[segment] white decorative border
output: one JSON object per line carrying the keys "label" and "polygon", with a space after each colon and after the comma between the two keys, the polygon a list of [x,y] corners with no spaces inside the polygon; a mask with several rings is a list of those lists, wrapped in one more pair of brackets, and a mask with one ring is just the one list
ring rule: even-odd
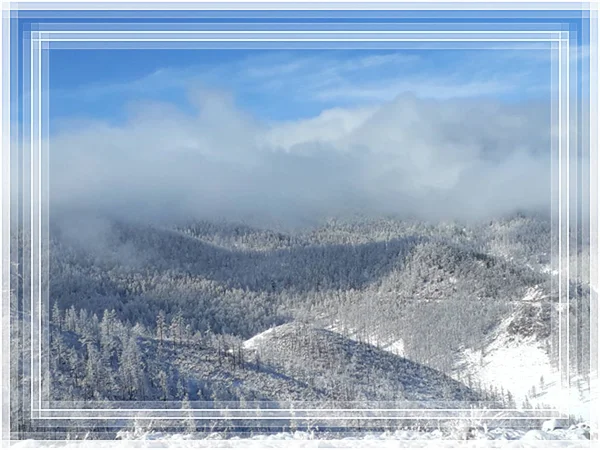
{"label": "white decorative border", "polygon": [[[40,31],[32,32],[30,53],[31,77],[30,81],[32,90],[30,115],[31,121],[30,139],[31,149],[31,193],[32,197],[31,208],[31,221],[32,243],[31,264],[31,294],[36,293],[38,300],[37,304],[33,301],[34,297],[32,294],[31,313],[32,354],[37,347],[38,356],[42,354],[42,340],[40,336],[43,330],[41,316],[35,317],[33,313],[42,311],[43,307],[42,291],[40,281],[42,274],[42,215],[43,194],[41,182],[42,166],[46,164],[42,158],[47,158],[47,152],[44,152],[43,143],[48,141],[43,139],[43,108],[47,106],[47,102],[43,102],[42,93],[47,91],[42,88],[44,77],[42,68],[48,63],[44,60],[43,51],[47,49],[50,42],[107,42],[111,39],[115,42],[138,42],[142,41],[153,42],[190,42],[189,38],[184,39],[175,37],[165,40],[165,34],[175,36],[179,33],[188,33],[184,31],[176,32],[154,32],[150,34],[160,34],[161,38],[149,38],[143,39],[119,37],[106,39],[106,35],[116,34],[130,34],[141,33],[137,31],[118,32],[107,30],[103,32],[94,31],[86,33],[93,36],[85,39],[86,32],[60,31],[53,30],[51,31]],[[556,43],[559,56],[558,61],[558,76],[559,94],[558,98],[559,110],[558,116],[559,136],[558,152],[559,158],[559,197],[558,201],[559,209],[559,259],[560,275],[558,287],[561,304],[566,293],[566,304],[569,305],[569,291],[563,289],[563,278],[568,280],[568,267],[562,271],[562,255],[569,254],[569,241],[568,237],[569,221],[569,199],[568,190],[570,185],[569,174],[569,111],[569,41],[568,32],[562,31],[556,31],[557,36],[550,39],[540,39],[539,36],[523,39],[490,38],[478,40],[485,42],[511,42],[526,41],[533,42],[550,41]],[[597,193],[592,190],[591,195],[592,214],[590,232],[592,233],[591,246],[592,272],[592,311],[597,312],[598,275],[597,270],[597,219],[598,209],[596,205]],[[371,10],[382,9],[394,9],[398,4],[391,5],[386,3],[364,5],[352,3],[333,2],[329,5],[335,4],[338,9],[367,9]],[[32,383],[32,412],[40,413],[39,419],[43,416],[42,412],[59,411],[42,408],[41,391],[41,386],[37,385],[39,392],[35,395],[35,383]],[[423,38],[424,39],[398,38],[393,40],[389,38],[370,38],[366,41],[377,42],[385,42],[396,41],[400,42],[423,41],[440,41],[439,39]],[[593,150],[590,155],[592,160],[590,177],[592,188],[597,187],[597,178],[593,175],[597,174],[597,156]],[[2,287],[8,286],[4,292],[9,289],[7,267],[4,257],[9,251],[5,249],[6,245],[2,247],[3,254]],[[238,3],[235,7],[242,6],[238,9],[283,9],[280,4],[275,8],[271,7],[272,2],[264,2],[262,7],[257,7],[252,4],[246,5]],[[225,41],[237,42],[241,41],[260,42],[272,42],[273,36],[262,38],[230,38]],[[31,374],[37,374],[38,380],[41,384],[41,374],[42,364],[39,359],[36,366],[32,359]],[[590,129],[592,149],[597,149],[597,132],[592,122]],[[3,176],[7,168],[10,173],[10,152],[3,152]],[[590,63],[591,72],[597,76],[597,55],[592,51],[592,59]],[[134,3],[116,5],[111,1],[110,9],[134,9]],[[181,4],[170,4],[166,9],[190,9],[190,3],[181,2]],[[595,95],[590,103],[590,117],[597,117],[597,106]],[[148,3],[139,8],[140,5],[135,5],[136,9],[149,9],[158,10],[163,8],[155,3]],[[341,39],[330,39],[326,41],[341,42],[350,42],[365,41],[365,38],[343,38]],[[67,5],[57,5],[51,3],[52,9],[76,9],[72,2],[65,2]],[[35,5],[26,2],[18,5],[19,9],[41,9],[39,4]],[[224,42],[223,38],[208,38],[194,38],[193,42],[209,42],[213,41]],[[200,9],[222,9],[224,5],[218,4],[202,4]],[[503,6],[507,9],[518,9],[516,4],[505,5],[489,4],[485,5],[500,10],[499,6]],[[276,40],[287,42],[311,42],[310,39],[289,38]],[[462,42],[475,41],[471,38],[464,37],[447,39],[453,42]],[[559,357],[560,362],[566,358],[566,366],[568,372],[568,346],[566,346],[567,354],[561,353]],[[62,410],[65,411],[89,412],[96,411],[111,411],[107,410],[82,409]],[[292,4],[291,9],[313,9],[314,5],[301,5],[305,8],[301,8],[296,4]],[[596,44],[597,36],[597,28],[592,27],[590,33],[596,40],[592,40],[592,45]],[[7,138],[7,134],[3,133],[3,149],[8,148],[10,143]],[[559,339],[561,343],[568,338],[560,330],[563,326],[559,326]],[[422,9],[424,5],[417,5],[413,4],[408,7],[399,9]],[[2,190],[3,206],[6,198],[10,201],[9,194],[6,190]],[[3,239],[9,236],[4,227],[10,223],[3,221]],[[53,34],[71,35],[71,37],[52,38]],[[597,335],[592,338],[593,348],[597,348]],[[3,89],[3,94],[8,91],[5,90],[6,79],[1,77]],[[312,39],[312,42],[325,42],[325,38]],[[33,397],[38,398],[38,408],[33,403]],[[3,306],[3,312],[7,311],[8,305],[4,301]],[[446,2],[451,4],[452,9],[456,9],[456,2]],[[7,340],[3,340],[3,350],[7,351],[6,344]],[[332,34],[336,33],[320,31],[316,34]],[[593,365],[597,375],[597,357]],[[597,21],[597,11],[592,10],[591,12]],[[489,32],[483,31],[482,34],[500,34],[497,32]],[[10,126],[3,121],[3,131]],[[534,35],[548,32],[539,32],[525,32]],[[304,33],[287,32],[287,34],[307,34],[315,32]],[[101,417],[86,416],[85,419],[96,419]],[[469,418],[473,415],[473,410],[462,410],[463,411],[469,411]],[[3,209],[2,219],[5,219],[7,212]],[[9,336],[4,327],[3,332],[3,337]],[[562,381],[569,379],[567,371],[566,377],[561,377]],[[271,34],[280,33],[285,36],[286,32],[277,31]],[[73,38],[72,34],[79,34],[80,38]],[[194,32],[198,34],[216,33],[212,31],[201,33]],[[566,186],[566,195],[563,195],[564,186]],[[566,221],[562,219],[566,210]],[[563,320],[559,318],[559,325],[563,324]],[[302,410],[293,409],[296,414]],[[439,3],[434,6],[441,10]],[[554,7],[558,5],[552,5],[552,9],[562,9]],[[3,353],[3,363],[7,358]],[[226,410],[230,415],[234,410]],[[4,187],[6,178],[2,177]],[[170,411],[182,413],[183,410]],[[403,418],[398,416],[384,418]],[[569,9],[573,9],[573,5],[568,5]],[[167,417],[172,419],[184,417]],[[76,419],[76,417],[68,417],[68,419]],[[223,34],[232,32],[217,32]],[[314,412],[319,410],[304,410]],[[461,410],[447,410],[456,412]],[[380,32],[371,32],[375,35]],[[37,231],[37,240],[34,236]],[[151,410],[138,410],[148,412]],[[391,411],[389,410],[376,410],[380,411]],[[469,33],[462,32],[467,36]],[[391,32],[384,32],[385,35]],[[461,32],[454,32],[459,35]],[[563,246],[566,251],[563,253]],[[585,4],[581,7],[585,9]],[[562,87],[566,84],[566,89]],[[103,37],[99,38],[100,33]],[[3,47],[5,42],[3,38]],[[595,92],[597,96],[597,87]],[[568,313],[566,317],[568,322]],[[218,411],[213,409],[212,412]]]}
{"label": "white decorative border", "polygon": [[[108,408],[43,408],[41,379],[42,329],[41,313],[44,309],[42,287],[40,282],[44,256],[41,250],[42,192],[40,180],[35,178],[41,176],[42,142],[42,109],[43,51],[51,42],[72,42],[78,44],[84,42],[154,42],[159,43],[204,42],[316,42],[320,44],[330,42],[511,42],[548,42],[555,44],[558,57],[558,97],[559,223],[559,271],[568,281],[568,269],[563,271],[563,253],[568,254],[569,150],[569,120],[568,116],[569,94],[569,39],[568,32],[526,31],[443,31],[439,32],[397,31],[356,32],[352,31],[204,31],[200,30],[186,31],[95,30],[90,32],[67,30],[39,30],[31,33],[31,78],[32,96],[30,145],[36,152],[32,154],[31,175],[32,214],[31,219],[32,250],[31,255],[31,337],[32,355],[37,348],[38,360],[32,359],[31,409],[36,418],[53,419],[108,419],[115,420],[135,417],[128,412],[147,412],[148,416],[159,420],[187,418],[188,411],[181,409],[129,409],[116,411]],[[227,417],[241,419],[275,418],[279,419],[302,418],[302,413],[310,413],[312,418],[327,410],[330,415],[326,419],[348,419],[357,417],[349,413],[354,411],[382,419],[418,418],[423,419],[456,419],[456,413],[473,418],[489,418],[501,413],[515,413],[515,417],[502,417],[506,419],[523,419],[522,409],[509,410],[437,409],[395,409],[365,408],[349,410],[337,409],[293,409],[277,409],[259,410],[258,416],[247,413],[257,410],[242,409],[193,409],[194,417],[200,419],[217,419]],[[563,344],[568,334],[563,328],[562,307],[559,311],[559,361],[567,360],[564,368],[560,364],[563,389],[568,390],[568,345]],[[532,417],[543,419],[555,417],[559,414],[551,410],[531,409]],[[563,288],[562,275],[558,283],[558,293],[561,304],[569,305],[569,290]],[[562,220],[564,212],[568,215],[565,226]],[[361,37],[347,37],[356,33]],[[455,416],[447,417],[450,410]],[[332,413],[343,413],[340,417]],[[440,37],[430,37],[433,33]]]}

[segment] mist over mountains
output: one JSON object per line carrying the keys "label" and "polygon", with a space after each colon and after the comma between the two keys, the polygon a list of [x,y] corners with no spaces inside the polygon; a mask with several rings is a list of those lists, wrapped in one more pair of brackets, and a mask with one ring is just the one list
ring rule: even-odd
{"label": "mist over mountains", "polygon": [[475,220],[499,217],[519,210],[549,212],[551,193],[551,139],[549,105],[533,102],[513,105],[490,100],[476,99],[433,100],[406,93],[376,106],[340,107],[324,111],[315,117],[273,122],[262,121],[240,107],[230,92],[196,88],[189,96],[191,111],[166,103],[144,103],[132,108],[127,121],[119,126],[99,121],[78,121],[59,129],[51,139],[50,195],[53,212],[69,209],[93,211],[131,220],[179,222],[186,219],[242,221],[266,228],[277,222],[288,226],[314,225],[329,217],[351,217],[359,212],[369,218],[389,215],[435,221],[452,219]]}
{"label": "mist over mountains", "polygon": [[[462,350],[478,349],[493,337],[500,324],[509,319],[511,335],[534,338],[551,351],[557,347],[549,332],[556,321],[556,300],[552,295],[550,222],[539,216],[518,215],[501,220],[481,222],[476,226],[450,222],[440,224],[392,219],[343,221],[331,220],[323,226],[298,232],[273,231],[236,223],[196,221],[169,228],[93,218],[69,223],[76,231],[55,222],[51,230],[50,265],[50,291],[53,338],[77,360],[59,359],[55,370],[63,373],[57,394],[94,399],[181,400],[185,393],[193,400],[240,400],[230,389],[204,389],[204,397],[197,395],[200,383],[212,383],[208,368],[217,361],[252,369],[260,379],[265,368],[305,382],[297,400],[304,395],[332,400],[342,394],[322,394],[313,379],[339,380],[339,376],[329,371],[338,368],[348,375],[347,400],[363,395],[367,398],[394,401],[402,390],[403,369],[394,369],[393,354],[383,351],[392,344],[402,343],[401,357],[453,376]],[[117,379],[123,370],[120,362],[126,351],[135,352],[150,377],[126,394],[112,390],[113,383],[93,394],[85,389],[90,354],[97,354],[97,371],[109,361]],[[269,382],[249,381],[253,394],[249,397],[276,400],[293,387],[276,388]],[[325,338],[324,352],[347,352],[346,362],[322,367],[310,343],[318,341]],[[370,358],[383,359],[388,370],[369,376],[348,367],[349,363],[371,365]],[[258,360],[250,341],[272,329],[281,330],[265,334],[268,341]],[[506,402],[493,396],[488,386],[472,386],[471,398],[486,398]],[[589,363],[582,350],[573,353],[573,366],[584,372]],[[390,387],[368,394],[373,379]],[[575,345],[584,345],[585,327],[578,331]],[[181,380],[177,364],[187,364],[187,375]],[[585,293],[578,308],[590,308]],[[234,382],[226,374],[216,377],[226,384]],[[290,332],[300,333],[301,338],[290,338]],[[436,380],[427,389],[440,388]],[[586,289],[573,283],[573,291]],[[127,385],[122,379],[113,386]],[[111,328],[119,332],[105,336]],[[167,354],[156,350],[169,347]],[[73,379],[73,370],[82,372]]]}

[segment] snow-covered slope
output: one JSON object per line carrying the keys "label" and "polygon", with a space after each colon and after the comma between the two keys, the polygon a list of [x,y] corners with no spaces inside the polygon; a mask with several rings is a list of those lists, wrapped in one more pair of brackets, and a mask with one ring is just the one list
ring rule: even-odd
{"label": "snow-covered slope", "polygon": [[468,349],[463,352],[463,363],[460,367],[483,385],[501,387],[511,392],[517,405],[521,407],[527,396],[533,405],[542,398],[530,398],[532,387],[536,388],[536,393],[543,394],[540,380],[543,379],[546,386],[555,386],[558,382],[558,378],[554,375],[548,355],[534,338],[510,337],[506,335],[501,335],[489,345],[478,351]]}
{"label": "snow-covered slope", "polygon": [[374,346],[358,342],[331,331],[299,323],[289,323],[271,329],[246,341],[244,347],[258,354],[262,363],[270,365],[278,372],[327,392],[334,398],[352,401],[363,400],[391,401],[402,400],[421,401],[436,400],[459,401],[478,400],[479,396],[462,384],[440,372],[385,351]]}
{"label": "snow-covered slope", "polygon": [[470,376],[475,383],[479,382],[484,387],[493,386],[512,394],[517,408],[530,404],[530,408],[545,407],[555,408],[565,414],[569,414],[589,420],[590,414],[590,399],[573,387],[568,388],[561,384],[560,374],[552,364],[543,340],[534,335],[529,336],[515,335],[509,331],[515,319],[513,315],[502,322],[488,343],[479,350],[467,349],[462,352],[462,360],[457,364],[456,377]]}
{"label": "snow-covered slope", "polygon": [[256,335],[249,339],[244,342],[243,347],[248,350],[255,350],[260,347],[260,345],[266,341],[273,332],[275,328],[271,328],[263,332]]}

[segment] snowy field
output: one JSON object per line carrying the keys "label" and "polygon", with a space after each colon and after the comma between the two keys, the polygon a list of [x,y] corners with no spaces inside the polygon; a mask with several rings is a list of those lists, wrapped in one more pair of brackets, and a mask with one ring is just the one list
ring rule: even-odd
{"label": "snowy field", "polygon": [[598,443],[587,440],[583,428],[571,427],[570,429],[547,431],[532,430],[526,431],[505,428],[478,432],[469,440],[461,439],[461,432],[443,432],[438,430],[430,432],[404,431],[381,433],[364,433],[342,438],[337,437],[330,439],[323,437],[317,439],[315,435],[307,432],[281,433],[266,435],[256,435],[250,438],[225,437],[217,432],[200,439],[192,434],[168,434],[157,432],[134,433],[130,432],[121,432],[117,441],[37,441],[31,440],[16,442],[10,447],[17,448],[166,448],[172,447],[191,448],[397,448],[554,448],[593,448]]}
{"label": "snowy field", "polygon": [[18,448],[38,448],[42,447],[67,448],[157,448],[173,447],[194,448],[366,448],[493,448],[563,448],[596,448],[597,441],[590,441],[587,427],[581,424],[567,429],[555,429],[550,431],[532,430],[526,431],[508,428],[498,428],[485,431],[481,430],[472,432],[469,439],[465,439],[465,433],[459,429],[442,431],[438,430],[424,432],[412,431],[348,433],[344,435],[301,431],[269,434],[259,434],[244,438],[220,433],[200,434],[177,434],[152,431],[122,431],[117,434],[117,440],[111,441],[85,440],[87,436],[76,436],[81,440],[67,441],[42,441],[28,440],[16,442],[11,447]]}

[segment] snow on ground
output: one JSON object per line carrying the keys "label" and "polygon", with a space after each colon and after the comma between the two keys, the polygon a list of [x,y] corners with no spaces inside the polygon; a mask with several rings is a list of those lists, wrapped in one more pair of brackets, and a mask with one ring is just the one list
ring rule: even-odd
{"label": "snow on ground", "polygon": [[555,276],[559,274],[559,271],[555,269],[553,270],[551,266],[549,265],[545,265],[547,266],[544,266],[540,269],[542,273],[549,273]]}
{"label": "snow on ground", "polygon": [[391,344],[381,346],[382,349],[401,357],[405,357],[405,349],[404,340],[400,339],[400,340],[390,343]]}
{"label": "snow on ground", "polygon": [[547,295],[545,295],[540,287],[536,285],[536,286],[527,289],[525,296],[523,297],[523,301],[536,301],[540,300],[545,297],[547,297]]}
{"label": "snow on ground", "polygon": [[264,339],[268,337],[274,331],[275,327],[273,327],[261,333],[260,333],[245,341],[244,341],[243,345],[245,349],[256,349]]}
{"label": "snow on ground", "polygon": [[[581,398],[579,392],[574,388],[569,389],[561,387],[559,374],[553,367],[546,351],[540,343],[536,341],[535,337],[527,338],[512,336],[506,330],[513,317],[509,317],[500,325],[493,339],[482,351],[468,349],[462,352],[462,360],[459,364],[463,376],[459,378],[457,370],[455,378],[464,381],[465,367],[474,380],[478,380],[484,388],[492,386],[511,392],[519,409],[527,397],[532,406],[549,406],[567,414],[572,414],[586,421],[590,421],[590,398]],[[383,349],[401,357],[405,356],[403,339],[385,344],[378,342],[376,336],[371,336],[371,342]],[[529,289],[523,297],[523,301],[534,302],[539,301],[546,296],[538,285]],[[340,332],[338,324],[334,323],[328,327],[330,330]],[[345,334],[352,339],[354,332],[345,329]],[[261,338],[262,334],[250,340]],[[531,391],[533,387],[535,395]]]}
{"label": "snow on ground", "polygon": [[527,396],[533,407],[546,405],[579,417],[586,421],[590,421],[590,398],[582,399],[580,393],[574,388],[569,389],[561,386],[560,375],[552,366],[550,359],[542,345],[533,338],[526,338],[511,336],[506,332],[504,324],[499,327],[499,332],[487,347],[479,351],[468,349],[463,352],[464,363],[473,377],[486,387],[492,386],[501,387],[511,392],[519,409]]}
{"label": "snow on ground", "polygon": [[[553,373],[550,360],[543,348],[533,339],[507,339],[505,335],[501,335],[482,351],[475,351],[469,348],[463,352],[464,361],[483,386],[487,387],[491,385],[504,388],[512,393],[518,406],[522,404],[526,397],[532,397],[530,392],[533,386],[540,392],[540,379],[544,377],[544,385],[553,386],[558,384],[558,374]],[[531,399],[532,403],[542,398],[538,399]]]}
{"label": "snow on ground", "polygon": [[[513,318],[507,318],[498,328],[496,334],[489,344],[481,351],[469,349],[462,352],[462,360],[459,364],[463,376],[458,378],[458,372],[454,378],[464,380],[465,367],[474,380],[478,380],[485,389],[491,386],[511,392],[519,409],[527,397],[533,407],[545,405],[576,416],[586,421],[590,421],[590,398],[582,399],[579,392],[575,389],[562,388],[560,382],[560,374],[553,368],[549,357],[542,344],[536,341],[535,337],[527,338],[512,336],[507,331],[507,327]],[[374,335],[370,341],[383,349],[404,358],[404,343],[402,339],[386,344],[379,343]],[[543,299],[545,295],[537,285],[527,291],[523,300],[533,302]],[[333,331],[340,331],[336,323],[328,327]],[[353,332],[345,330],[351,339]],[[536,393],[531,393],[532,387]]]}
{"label": "snow on ground", "polygon": [[119,441],[39,441],[29,440],[13,442],[12,448],[33,448],[50,447],[73,448],[166,448],[170,447],[189,448],[360,448],[474,448],[590,448],[593,443],[583,436],[580,429],[560,430],[549,432],[531,430],[527,432],[511,429],[495,429],[481,434],[472,440],[458,440],[454,434],[446,435],[438,430],[430,432],[402,431],[379,433],[367,433],[335,439],[316,439],[312,433],[305,432],[285,433],[276,433],[268,435],[256,435],[249,438],[224,438],[220,433],[214,433],[199,441],[191,434],[167,434],[159,432],[149,432],[139,435],[121,433]]}

